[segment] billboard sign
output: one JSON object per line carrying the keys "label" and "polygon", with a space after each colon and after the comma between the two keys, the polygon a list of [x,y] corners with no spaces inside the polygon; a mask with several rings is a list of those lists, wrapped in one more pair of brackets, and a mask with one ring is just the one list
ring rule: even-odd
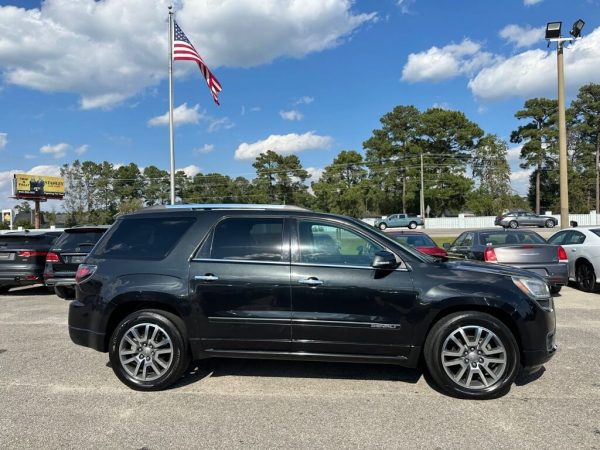
{"label": "billboard sign", "polygon": [[20,199],[62,199],[64,195],[64,179],[60,177],[26,174],[15,174],[13,181],[13,197]]}

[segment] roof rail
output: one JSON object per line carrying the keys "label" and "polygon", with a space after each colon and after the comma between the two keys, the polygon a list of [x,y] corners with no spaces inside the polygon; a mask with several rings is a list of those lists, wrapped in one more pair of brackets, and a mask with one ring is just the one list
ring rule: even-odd
{"label": "roof rail", "polygon": [[223,209],[235,209],[258,210],[298,210],[307,211],[308,209],[292,205],[266,204],[233,204],[185,204],[165,205],[166,208],[171,209],[204,209],[208,210]]}

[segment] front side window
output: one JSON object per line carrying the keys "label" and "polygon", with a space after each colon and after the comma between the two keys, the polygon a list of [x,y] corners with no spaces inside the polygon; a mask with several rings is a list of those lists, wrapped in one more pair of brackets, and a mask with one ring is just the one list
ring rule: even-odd
{"label": "front side window", "polygon": [[382,246],[371,241],[352,231],[333,225],[309,221],[299,221],[299,230],[300,262],[312,264],[359,266],[370,267],[374,256],[376,252],[383,250]]}
{"label": "front side window", "polygon": [[465,238],[461,245],[461,246],[466,247],[471,247],[473,243],[473,233],[468,233]]}
{"label": "front side window", "polygon": [[213,259],[265,261],[283,262],[283,219],[275,218],[230,218],[222,221],[216,226],[214,231],[210,256]]}

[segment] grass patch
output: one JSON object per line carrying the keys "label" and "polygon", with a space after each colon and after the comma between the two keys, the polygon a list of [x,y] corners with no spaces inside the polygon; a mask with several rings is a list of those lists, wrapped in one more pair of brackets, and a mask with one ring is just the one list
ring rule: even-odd
{"label": "grass patch", "polygon": [[430,236],[435,242],[439,247],[443,247],[444,242],[445,243],[449,243],[451,244],[455,240],[457,236]]}

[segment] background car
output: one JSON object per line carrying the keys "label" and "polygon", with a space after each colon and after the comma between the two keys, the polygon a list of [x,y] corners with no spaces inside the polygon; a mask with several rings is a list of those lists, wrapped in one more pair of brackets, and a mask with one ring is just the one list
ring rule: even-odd
{"label": "background car", "polygon": [[464,232],[451,244],[443,244],[448,251],[448,256],[452,258],[470,259],[499,264],[503,264],[528,270],[543,276],[551,286],[552,294],[558,293],[563,285],[567,285],[568,279],[567,254],[564,248],[559,245],[548,244],[542,237],[533,231],[523,230],[512,230],[484,229]]}
{"label": "background car", "polygon": [[597,277],[600,272],[600,228],[593,228],[589,229],[579,228],[572,228],[563,230],[558,232],[548,239],[549,244],[559,245],[563,246],[568,253],[569,279],[577,283],[578,288],[586,292],[593,292],[597,290],[600,285],[600,278]]}
{"label": "background car", "polygon": [[523,226],[533,226],[551,228],[557,226],[558,220],[552,216],[540,215],[530,212],[518,210],[520,211],[511,211],[505,214],[500,215],[495,218],[494,224],[499,225],[505,228],[517,228]]}
{"label": "background car", "polygon": [[54,241],[61,233],[60,231],[24,231],[0,234],[0,293],[6,293],[11,287],[32,285],[42,283],[46,256]]}
{"label": "background car", "polygon": [[53,287],[56,294],[61,298],[70,299],[74,298],[75,275],[78,267],[84,260],[96,243],[109,227],[105,224],[100,226],[80,226],[64,230],[60,237],[56,240],[46,256],[44,273],[43,273],[45,284],[49,287]]}
{"label": "background car", "polygon": [[386,228],[403,227],[407,227],[410,229],[415,229],[419,225],[424,225],[424,222],[422,218],[417,216],[406,214],[393,214],[380,219],[376,220],[374,226],[380,228],[378,229],[385,230]]}
{"label": "background car", "polygon": [[403,230],[401,231],[392,231],[387,234],[399,242],[417,249],[423,253],[433,256],[444,258],[447,257],[447,251],[437,245],[433,239],[423,232]]}

